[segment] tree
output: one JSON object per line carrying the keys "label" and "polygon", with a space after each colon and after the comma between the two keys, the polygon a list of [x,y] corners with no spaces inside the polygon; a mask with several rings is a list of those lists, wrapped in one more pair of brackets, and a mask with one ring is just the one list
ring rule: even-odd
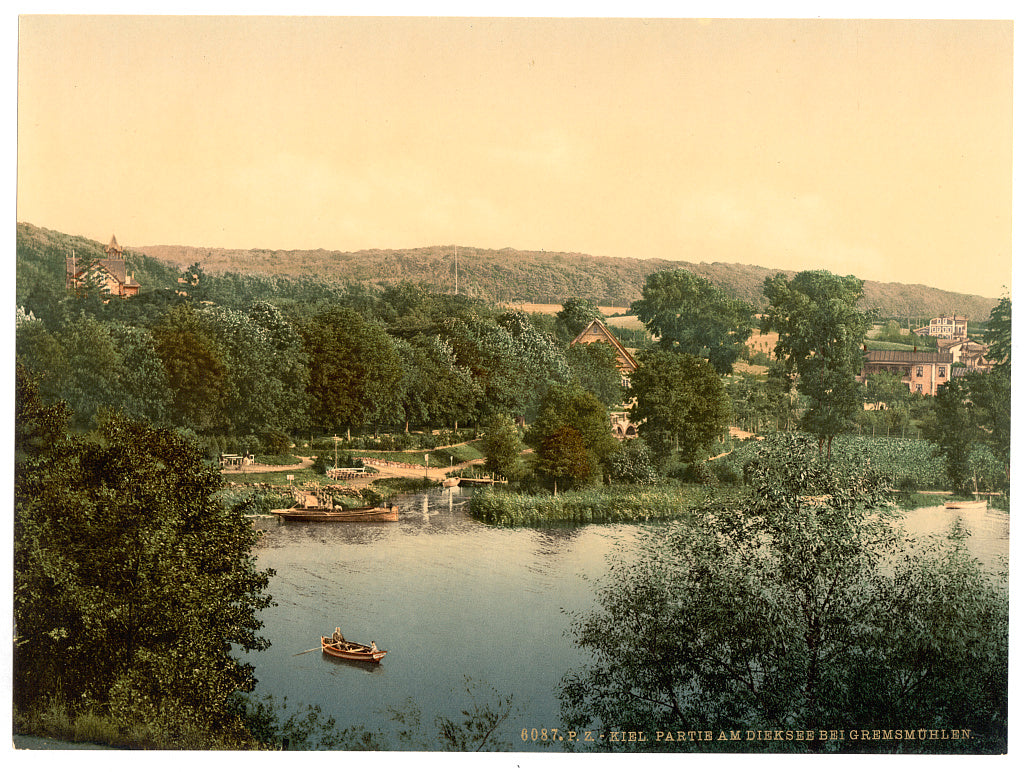
{"label": "tree", "polygon": [[567,343],[576,338],[591,321],[597,319],[603,322],[605,317],[596,304],[585,298],[573,297],[564,301],[561,310],[556,313],[556,333],[559,339]]}
{"label": "tree", "polygon": [[[576,615],[572,630],[576,644],[591,654],[591,663],[566,675],[561,684],[562,732],[591,730],[597,747],[614,750],[692,750],[692,743],[657,743],[658,732],[694,727],[721,729],[912,728],[969,727],[972,737],[943,744],[948,752],[1005,753],[1007,729],[1008,600],[1004,583],[984,573],[967,551],[963,529],[916,546],[902,537],[884,498],[885,479],[855,459],[824,459],[809,439],[779,435],[761,445],[749,469],[752,484],[743,501],[699,507],[691,518],[650,534],[638,549],[616,561],[598,590],[599,609]],[[767,743],[743,742],[746,750],[851,750],[848,744],[798,737],[794,730]],[[857,738],[856,750],[935,752],[928,738],[915,736],[879,741]],[[644,733],[637,743],[615,743],[613,732]]]}
{"label": "tree", "polygon": [[977,445],[987,445],[1007,471],[1001,484],[1009,486],[1010,438],[1010,381],[1004,373],[997,372],[989,373],[974,372],[941,384],[934,399],[934,421],[929,424],[927,435],[937,444],[946,464],[946,472],[954,491],[961,494],[968,494],[976,489],[978,460],[976,452]]}
{"label": "tree", "polygon": [[402,362],[390,337],[380,325],[365,321],[357,312],[343,307],[333,307],[311,319],[301,330],[309,361],[310,408],[313,421],[323,428],[334,429],[339,427],[354,428],[368,424],[376,425],[398,422],[400,401],[399,386],[402,379]]}
{"label": "tree", "polygon": [[95,425],[100,409],[120,404],[123,393],[120,383],[128,376],[122,357],[116,345],[109,326],[91,316],[83,315],[63,329],[62,344],[68,367],[63,398],[67,401],[76,420],[82,427]]}
{"label": "tree", "polygon": [[635,484],[649,485],[657,482],[657,471],[646,443],[641,438],[624,440],[609,460],[609,475],[613,481]]}
{"label": "tree", "polygon": [[518,428],[510,417],[502,414],[493,414],[487,422],[484,435],[485,469],[495,477],[500,476],[510,480],[519,477],[521,470],[521,455],[523,446]]}
{"label": "tree", "polygon": [[660,347],[707,359],[719,374],[731,373],[734,361],[743,353],[745,343],[751,333],[752,308],[747,304],[727,296],[724,291],[706,279],[680,269],[657,272],[649,275],[642,290],[642,298],[632,303],[631,312],[637,315],[652,335],[660,339]]}
{"label": "tree", "polygon": [[988,356],[994,363],[993,372],[1005,372],[1008,377],[1010,373],[1011,358],[1012,348],[1011,344],[1012,330],[1012,306],[1010,298],[1004,296],[992,310],[988,321],[984,338],[989,347]]}
{"label": "tree", "polygon": [[271,602],[265,592],[270,572],[256,571],[251,551],[259,535],[238,511],[226,512],[217,498],[220,475],[205,462],[199,448],[174,431],[112,415],[102,422],[94,438],[69,435],[67,408],[40,403],[31,378],[19,368],[16,409],[15,524],[14,548],[15,702],[21,709],[53,697],[74,708],[98,709],[122,724],[148,724],[171,736],[200,735],[227,740],[245,736],[233,696],[254,688],[253,667],[236,660],[230,649],[261,650],[270,644],[259,636],[258,612]]}
{"label": "tree", "polygon": [[866,316],[855,307],[863,295],[863,281],[852,276],[841,277],[821,270],[801,272],[788,281],[782,273],[764,280],[764,292],[770,304],[768,312],[762,319],[762,332],[775,331],[780,335],[775,351],[789,377],[797,376],[796,389],[808,399],[808,408],[802,417],[802,426],[818,438],[820,447],[827,441],[830,455],[832,438],[850,427],[854,417],[862,408],[862,397],[856,378],[863,368],[861,349],[867,328]]}
{"label": "tree", "polygon": [[566,360],[572,377],[583,389],[592,393],[604,404],[609,407],[620,404],[623,396],[622,373],[618,366],[617,353],[612,346],[602,341],[592,343],[570,346],[566,354]]}
{"label": "tree", "polygon": [[230,374],[224,360],[224,356],[191,305],[181,305],[170,310],[152,330],[157,352],[164,366],[172,394],[171,407],[171,420],[182,426],[201,432],[226,428],[229,419],[225,411],[230,395]]}
{"label": "tree", "polygon": [[536,467],[540,473],[563,483],[578,486],[587,483],[603,470],[608,460],[618,445],[612,436],[607,408],[592,394],[574,386],[551,386],[545,397],[536,421],[529,428],[524,439],[536,452]]}
{"label": "tree", "polygon": [[664,350],[652,350],[641,353],[638,369],[632,374],[628,396],[636,401],[629,411],[630,420],[639,423],[639,433],[659,461],[665,461],[677,446],[683,460],[688,463],[699,461],[716,438],[726,430],[730,416],[729,400],[719,376],[707,361],[688,354]]}

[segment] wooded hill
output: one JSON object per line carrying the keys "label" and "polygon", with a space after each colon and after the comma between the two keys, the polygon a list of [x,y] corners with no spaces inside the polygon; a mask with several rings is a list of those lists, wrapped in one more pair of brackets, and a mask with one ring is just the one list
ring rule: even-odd
{"label": "wooded hill", "polygon": [[[646,275],[661,270],[680,268],[704,277],[760,309],[766,302],[761,290],[764,278],[779,272],[775,269],[734,263],[711,263],[596,256],[574,253],[504,249],[496,250],[459,246],[458,251],[458,290],[462,294],[498,303],[561,303],[569,297],[583,297],[603,306],[625,306],[639,297]],[[449,246],[358,251],[235,249],[159,245],[126,248],[129,271],[134,271],[143,291],[171,286],[178,272],[197,261],[209,275],[231,274],[313,280],[335,285],[410,282],[422,283],[440,292],[455,292],[455,247]],[[28,293],[42,291],[57,279],[52,291],[63,292],[63,253],[73,249],[102,256],[104,243],[21,223],[17,224],[18,302]],[[972,320],[985,321],[997,299],[940,290],[923,285],[865,281],[864,308],[879,308],[883,314],[921,319],[951,312],[965,314]]]}
{"label": "wooded hill", "polygon": [[[661,270],[680,268],[706,278],[760,309],[766,301],[762,292],[763,278],[780,272],[774,269],[737,263],[711,263],[599,256],[576,253],[518,250],[507,248],[497,250],[458,246],[459,292],[501,303],[560,303],[572,296],[590,299],[602,306],[625,306],[639,297],[646,275]],[[407,249],[381,249],[346,252],[322,250],[240,250],[175,246],[142,246],[136,250],[181,268],[198,261],[206,271],[215,274],[228,271],[269,275],[316,276],[325,280],[364,282],[420,281],[442,292],[455,292],[455,246],[438,246]],[[967,314],[972,320],[986,320],[997,299],[940,290],[923,285],[865,281],[865,308],[879,308],[885,315],[929,317],[952,312]],[[789,277],[796,272],[782,271]]]}

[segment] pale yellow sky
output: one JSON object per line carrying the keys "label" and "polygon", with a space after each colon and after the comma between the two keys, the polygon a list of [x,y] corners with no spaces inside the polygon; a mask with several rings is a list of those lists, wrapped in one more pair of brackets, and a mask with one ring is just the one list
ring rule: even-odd
{"label": "pale yellow sky", "polygon": [[168,243],[210,247],[353,250],[453,244],[582,252],[601,255],[748,263],[783,269],[823,268],[875,280],[911,282],[994,297],[1010,286],[1012,145],[1012,23],[991,21],[547,20],[365,18],[22,16],[19,30],[17,219],[106,242],[113,232],[126,247]]}

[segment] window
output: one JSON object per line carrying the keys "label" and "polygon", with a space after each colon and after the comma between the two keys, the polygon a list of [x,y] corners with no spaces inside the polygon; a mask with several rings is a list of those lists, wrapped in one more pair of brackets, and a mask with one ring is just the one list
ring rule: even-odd
{"label": "window", "polygon": [[919,394],[920,393],[923,391],[922,384],[916,384],[916,390]]}
{"label": "window", "polygon": [[916,369],[916,376],[919,377],[923,377],[923,367],[919,365]]}
{"label": "window", "polygon": [[938,377],[942,378],[946,377],[946,368],[943,366],[939,366],[938,369]]}

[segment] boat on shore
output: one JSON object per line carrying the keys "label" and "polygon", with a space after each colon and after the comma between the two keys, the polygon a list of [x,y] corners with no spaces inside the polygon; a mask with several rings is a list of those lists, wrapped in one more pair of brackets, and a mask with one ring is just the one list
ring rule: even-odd
{"label": "boat on shore", "polygon": [[286,521],[307,522],[397,522],[399,510],[397,506],[368,506],[348,509],[294,507],[287,509],[281,509],[271,510],[271,513],[282,518]]}
{"label": "boat on shore", "polygon": [[988,504],[987,500],[968,500],[964,501],[948,501],[943,505],[948,509],[982,509],[987,508]]}
{"label": "boat on shore", "polygon": [[321,636],[321,647],[324,654],[341,659],[360,662],[377,663],[387,654],[387,650],[376,650],[372,647],[365,644],[345,641],[339,642],[334,641],[332,637]]}

